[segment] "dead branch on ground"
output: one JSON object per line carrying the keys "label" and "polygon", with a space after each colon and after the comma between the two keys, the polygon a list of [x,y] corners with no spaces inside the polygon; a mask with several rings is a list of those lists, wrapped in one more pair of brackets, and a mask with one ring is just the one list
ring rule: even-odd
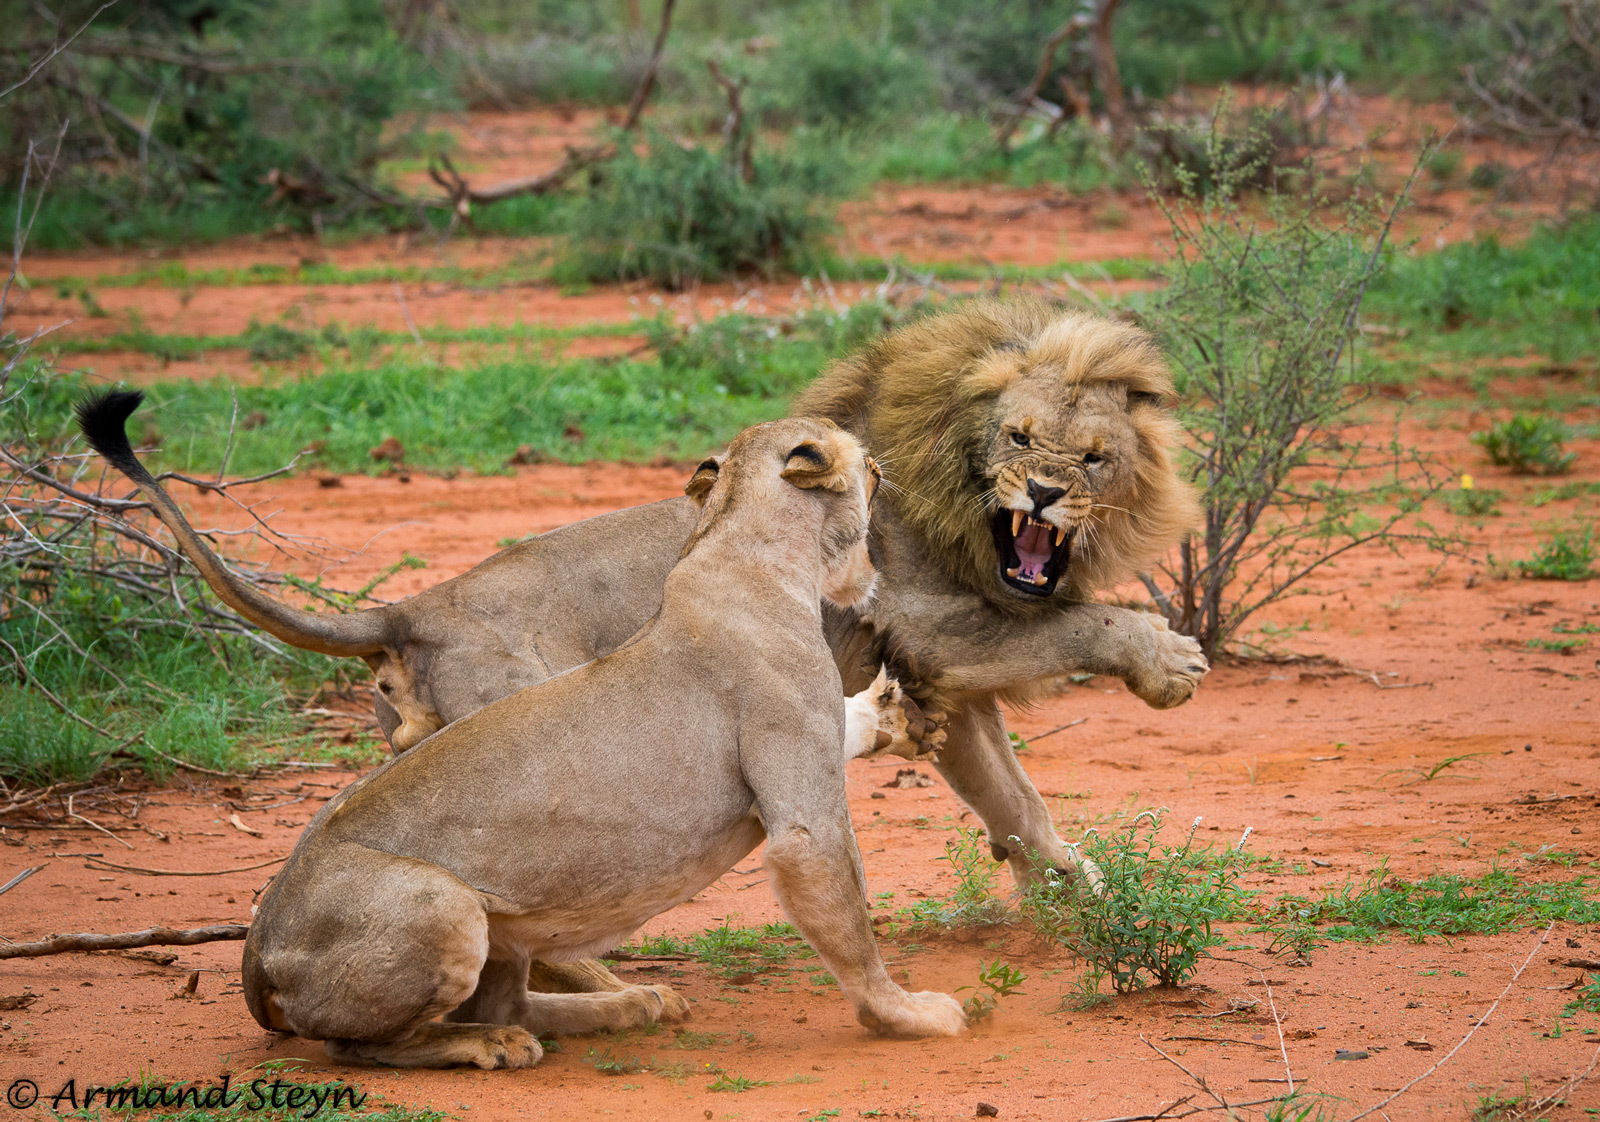
{"label": "dead branch on ground", "polygon": [[185,946],[217,941],[242,940],[248,935],[249,926],[244,924],[224,924],[192,929],[158,927],[135,932],[112,934],[84,933],[56,935],[43,940],[0,946],[0,960],[40,957],[63,953],[129,949],[154,946]]}

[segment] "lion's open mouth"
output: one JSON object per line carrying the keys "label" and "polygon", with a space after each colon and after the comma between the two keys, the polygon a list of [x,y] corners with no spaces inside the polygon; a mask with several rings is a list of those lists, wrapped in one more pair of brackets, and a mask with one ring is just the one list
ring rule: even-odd
{"label": "lion's open mouth", "polygon": [[1048,596],[1053,593],[1060,577],[1068,568],[1075,531],[1061,529],[1034,518],[1026,512],[1002,508],[995,515],[992,524],[1001,578],[1007,585],[1031,595]]}

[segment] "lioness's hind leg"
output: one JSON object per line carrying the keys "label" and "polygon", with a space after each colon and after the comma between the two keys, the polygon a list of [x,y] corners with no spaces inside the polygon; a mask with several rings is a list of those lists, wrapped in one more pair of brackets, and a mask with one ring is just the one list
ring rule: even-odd
{"label": "lioness's hind leg", "polygon": [[681,997],[667,987],[627,986],[614,992],[564,994],[530,992],[526,987],[527,968],[519,962],[491,961],[485,965],[474,994],[446,1016],[448,1021],[519,1025],[536,1033],[579,1034],[601,1031],[618,1031],[664,1021],[681,1021],[688,1017],[688,1007]]}
{"label": "lioness's hind leg", "polygon": [[336,1062],[378,1064],[393,1066],[437,1068],[468,1065],[486,1069],[529,1068],[540,1061],[544,1052],[531,1032],[519,1026],[426,1022],[407,1040],[381,1043],[334,1039],[325,1042],[325,1051]]}

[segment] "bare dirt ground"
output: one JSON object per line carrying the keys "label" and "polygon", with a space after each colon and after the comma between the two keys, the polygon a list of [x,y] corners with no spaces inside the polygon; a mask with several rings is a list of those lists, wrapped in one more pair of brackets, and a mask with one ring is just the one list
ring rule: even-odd
{"label": "bare dirt ground", "polygon": [[[1552,1032],[1576,971],[1559,963],[1600,949],[1600,930],[1558,925],[1542,945],[1539,931],[1414,944],[1331,945],[1294,967],[1260,954],[1263,937],[1232,928],[1235,944],[1183,991],[1151,991],[1082,1011],[1069,1006],[1075,960],[1013,926],[901,933],[883,945],[894,975],[917,989],[972,986],[981,963],[1002,957],[1029,975],[1022,992],[961,1040],[907,1043],[869,1039],[832,986],[811,984],[802,969],[725,976],[695,962],[625,962],[623,978],[677,985],[695,1008],[688,1030],[569,1040],[534,1071],[414,1073],[334,1068],[314,1043],[279,1038],[256,1027],[239,996],[237,943],[180,948],[168,966],[113,953],[12,961],[0,968],[0,998],[18,998],[0,1029],[7,1077],[31,1077],[49,1094],[68,1078],[105,1083],[143,1071],[171,1081],[257,1078],[264,1062],[297,1059],[295,1079],[347,1078],[377,1096],[471,1117],[778,1118],[965,1118],[986,1101],[1004,1118],[1093,1119],[1153,1113],[1200,1090],[1142,1040],[1158,1045],[1232,1103],[1261,1099],[1287,1089],[1271,991],[1295,1083],[1340,1098],[1344,1117],[1398,1089],[1456,1044],[1531,954],[1531,964],[1459,1056],[1388,1109],[1388,1118],[1458,1119],[1483,1094],[1549,1093],[1596,1055],[1593,1017]],[[1284,661],[1225,661],[1187,707],[1149,711],[1116,682],[1097,678],[1010,718],[1014,729],[1036,739],[1021,759],[1071,837],[1097,816],[1127,806],[1165,805],[1179,824],[1201,816],[1201,838],[1230,844],[1251,827],[1251,849],[1282,858],[1283,868],[1249,878],[1268,897],[1358,882],[1383,862],[1399,877],[1507,866],[1528,877],[1570,876],[1524,859],[1546,848],[1574,855],[1581,872],[1600,855],[1600,664],[1595,643],[1565,655],[1530,648],[1527,641],[1600,619],[1595,584],[1487,579],[1482,566],[1424,555],[1353,557],[1317,583],[1317,595],[1272,610]],[[0,830],[7,868],[44,867],[0,900],[0,929],[14,940],[65,930],[110,931],[248,921],[252,894],[271,868],[189,879],[94,867],[82,854],[148,870],[215,871],[284,857],[308,818],[353,772],[295,769],[234,782],[189,774],[87,811],[111,836],[58,814]],[[298,477],[264,485],[277,528],[354,550],[332,568],[299,562],[348,587],[410,551],[430,563],[387,586],[396,596],[461,571],[509,538],[678,491],[682,467],[540,465],[497,478],[348,478],[332,489]],[[931,787],[892,787],[894,764],[854,763],[848,789],[871,892],[880,915],[954,887],[941,853],[953,827],[975,821],[927,766]],[[1474,530],[1475,556],[1524,557],[1545,523],[1594,518],[1592,498],[1529,509],[1525,498],[1544,484],[1483,467],[1466,439],[1464,412],[1406,435],[1508,493],[1505,514]],[[646,930],[682,934],[780,919],[757,851],[726,877]],[[1600,1104],[1600,1083],[1587,1083],[1552,1117],[1578,1119]],[[1581,480],[1599,477],[1600,441],[1579,442]],[[639,1058],[647,1070],[607,1076],[588,1060]],[[745,1092],[708,1091],[719,1074],[756,1082]],[[1470,755],[1429,782],[1419,776],[1444,758]],[[193,997],[179,994],[192,971],[201,977]],[[198,501],[201,520],[223,513]]]}

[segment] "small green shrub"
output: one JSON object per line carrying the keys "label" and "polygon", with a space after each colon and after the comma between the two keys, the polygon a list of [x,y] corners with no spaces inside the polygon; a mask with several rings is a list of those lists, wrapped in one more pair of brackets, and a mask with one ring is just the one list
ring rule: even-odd
{"label": "small green shrub", "polygon": [[1559,474],[1568,470],[1576,460],[1576,453],[1564,452],[1564,442],[1570,434],[1566,426],[1549,415],[1519,413],[1506,420],[1495,423],[1487,431],[1471,435],[1472,442],[1483,448],[1491,461],[1496,465],[1509,467],[1518,474]]}
{"label": "small green shrub", "polygon": [[957,878],[957,888],[948,899],[926,899],[917,901],[904,913],[913,924],[952,927],[994,924],[1004,921],[1011,914],[1006,902],[994,894],[997,866],[990,855],[982,831],[970,828],[957,828],[954,839],[947,841],[945,855],[939,859],[950,864]]}
{"label": "small green shrub", "polygon": [[1092,836],[1083,844],[1084,853],[1098,864],[1105,879],[1099,893],[1083,892],[1050,879],[1024,894],[1023,913],[1039,932],[1066,944],[1086,961],[1082,987],[1085,998],[1093,1000],[1107,978],[1119,994],[1153,985],[1178,986],[1193,976],[1206,952],[1224,939],[1214,925],[1238,918],[1249,896],[1238,881],[1248,862],[1241,847],[1220,851],[1194,846],[1198,817],[1180,846],[1161,843],[1166,811],[1148,810],[1136,814],[1123,828]]}
{"label": "small green shrub", "polygon": [[1595,557],[1593,540],[1594,528],[1590,526],[1584,529],[1581,535],[1574,531],[1557,531],[1547,540],[1541,543],[1530,558],[1514,562],[1513,567],[1522,576],[1534,579],[1578,581],[1586,580],[1596,575],[1592,567]]}
{"label": "small green shrub", "polygon": [[1008,963],[997,959],[983,965],[979,975],[979,985],[959,987],[957,993],[972,989],[974,994],[963,1001],[963,1008],[970,1022],[975,1023],[987,1017],[998,1009],[999,999],[1021,994],[1020,987],[1027,979],[1025,974]]}
{"label": "small green shrub", "polygon": [[1440,499],[1451,512],[1461,517],[1480,517],[1500,515],[1499,506],[1504,497],[1503,490],[1492,488],[1477,488],[1471,485],[1470,476],[1464,476],[1462,484],[1458,489],[1440,491]]}
{"label": "small green shrub", "polygon": [[1439,149],[1430,156],[1425,164],[1426,170],[1433,179],[1443,182],[1451,180],[1459,171],[1463,162],[1463,152],[1459,149]]}
{"label": "small green shrub", "polygon": [[798,145],[783,153],[755,153],[748,181],[737,163],[701,147],[684,147],[665,135],[650,134],[644,154],[625,144],[620,155],[597,173],[597,182],[572,210],[568,246],[556,269],[556,278],[565,282],[642,279],[675,289],[694,281],[723,279],[743,273],[803,268],[824,249],[823,239],[832,227],[831,204],[843,190],[837,163]]}

